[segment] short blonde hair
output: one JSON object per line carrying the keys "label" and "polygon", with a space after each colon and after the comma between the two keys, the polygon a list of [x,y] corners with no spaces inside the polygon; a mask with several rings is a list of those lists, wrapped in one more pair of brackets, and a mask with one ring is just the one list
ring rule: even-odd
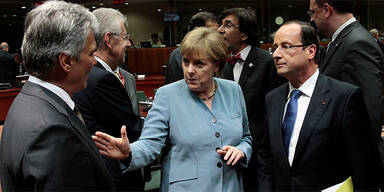
{"label": "short blonde hair", "polygon": [[193,53],[205,53],[209,57],[216,63],[219,65],[219,71],[222,70],[226,62],[228,51],[227,44],[221,34],[219,34],[216,30],[205,27],[199,27],[186,34],[181,44],[181,51],[182,55],[189,55]]}

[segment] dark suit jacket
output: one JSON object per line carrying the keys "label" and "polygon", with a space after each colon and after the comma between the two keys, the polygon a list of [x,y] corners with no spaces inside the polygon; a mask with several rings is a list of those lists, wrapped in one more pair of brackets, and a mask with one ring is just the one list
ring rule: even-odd
{"label": "dark suit jacket", "polygon": [[89,133],[77,116],[62,99],[50,91],[40,86],[33,83],[27,82],[23,87],[21,91],[14,101],[10,109],[3,129],[0,150],[0,171],[2,191],[63,191],[67,190],[86,191],[101,191],[105,190],[109,191],[113,190],[110,176],[97,149]]}
{"label": "dark suit jacket", "polygon": [[268,126],[267,133],[269,142],[267,142],[264,149],[259,151],[261,166],[258,171],[260,190],[295,191],[318,191],[339,183],[352,176],[354,190],[366,190],[377,189],[377,173],[375,164],[378,157],[377,150],[370,142],[370,125],[361,90],[357,87],[328,77],[320,74],[316,83],[314,91],[307,110],[299,136],[293,162],[291,167],[284,149],[282,130],[283,114],[289,90],[288,82],[266,95],[266,119]]}
{"label": "dark suit jacket", "polygon": [[[93,134],[97,131],[105,132],[114,136],[115,137],[120,137],[120,130],[122,125],[126,125],[128,137],[131,143],[135,141],[140,137],[143,122],[141,118],[134,113],[131,101],[125,88],[124,87],[115,75],[108,71],[98,62],[92,69],[88,77],[86,88],[74,94],[73,99],[80,110],[87,127],[91,134]],[[104,157],[108,169],[113,177],[113,181],[117,186],[121,175],[120,162],[117,160],[111,159]],[[135,172],[139,178],[141,175]]]}
{"label": "dark suit jacket", "polygon": [[0,83],[10,83],[13,85],[14,85],[16,77],[17,66],[14,59],[13,55],[3,50],[0,50]]}
{"label": "dark suit jacket", "polygon": [[166,69],[165,76],[165,84],[168,84],[179,80],[184,78],[183,74],[182,65],[182,56],[180,50],[182,49],[179,47],[174,50],[171,53],[169,57],[169,61]]}
{"label": "dark suit jacket", "polygon": [[[253,138],[253,144],[255,151],[261,142],[264,125],[264,118],[265,114],[264,105],[264,98],[267,93],[271,90],[277,87],[286,81],[277,75],[277,74],[272,57],[269,52],[256,47],[252,47],[247,58],[246,58],[239,80],[239,85],[241,86],[244,96],[246,104],[250,131]],[[226,64],[224,67],[222,75],[224,79],[234,80],[233,71],[230,65]]]}
{"label": "dark suit jacket", "polygon": [[383,54],[374,38],[356,21],[343,29],[335,40],[333,46],[331,46],[323,59],[320,68],[320,72],[333,78],[353,84],[361,88],[363,92],[364,98],[369,114],[372,127],[376,132],[376,139],[378,139],[381,132],[382,114],[384,107],[382,92],[384,87],[383,70]]}

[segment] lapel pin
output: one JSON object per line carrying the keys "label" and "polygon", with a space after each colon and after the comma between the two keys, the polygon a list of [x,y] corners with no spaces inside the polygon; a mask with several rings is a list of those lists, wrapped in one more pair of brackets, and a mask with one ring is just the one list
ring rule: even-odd
{"label": "lapel pin", "polygon": [[322,104],[325,105],[327,103],[324,101],[322,101]]}
{"label": "lapel pin", "polygon": [[249,63],[249,67],[253,67],[253,63]]}

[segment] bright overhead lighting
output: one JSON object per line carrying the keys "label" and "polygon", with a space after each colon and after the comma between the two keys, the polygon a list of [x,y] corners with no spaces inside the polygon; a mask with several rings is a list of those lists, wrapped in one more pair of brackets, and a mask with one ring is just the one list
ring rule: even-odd
{"label": "bright overhead lighting", "polygon": [[24,6],[20,7],[23,9],[26,9],[26,7]]}
{"label": "bright overhead lighting", "polygon": [[130,3],[126,2],[125,5],[128,5]]}
{"label": "bright overhead lighting", "polygon": [[97,7],[93,6],[92,9],[95,9]]}
{"label": "bright overhead lighting", "polygon": [[199,7],[198,11],[202,11],[201,7],[200,9]]}
{"label": "bright overhead lighting", "polygon": [[11,16],[16,17],[15,13],[14,15]]}
{"label": "bright overhead lighting", "polygon": [[100,2],[100,6],[103,6],[105,4],[101,3]]}
{"label": "bright overhead lighting", "polygon": [[161,12],[163,10],[161,9],[157,9],[158,12]]}

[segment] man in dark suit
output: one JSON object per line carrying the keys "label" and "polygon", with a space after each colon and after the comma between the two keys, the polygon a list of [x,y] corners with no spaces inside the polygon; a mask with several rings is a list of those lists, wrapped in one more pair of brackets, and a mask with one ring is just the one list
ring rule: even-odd
{"label": "man in dark suit", "polygon": [[379,31],[376,29],[372,29],[368,32],[370,33],[372,37],[374,37],[379,46],[384,53],[384,46],[383,42],[379,39]]}
{"label": "man in dark suit", "polygon": [[4,42],[3,41],[0,45],[0,83],[9,83],[13,85],[14,85],[15,81],[16,75],[17,66],[15,61],[13,55],[8,52],[9,50],[9,48],[8,43]]}
{"label": "man in dark suit", "polygon": [[3,129],[0,148],[0,177],[3,191],[109,191],[113,189],[109,173],[89,133],[81,120],[81,115],[75,112],[76,108],[74,102],[70,99],[73,93],[86,87],[88,73],[96,62],[93,56],[96,46],[94,35],[98,30],[98,25],[96,17],[82,6],[62,1],[49,1],[37,7],[27,14],[25,22],[25,32],[22,47],[23,57],[26,68],[31,76],[15,99],[8,113]]}
{"label": "man in dark suit", "polygon": [[[380,138],[384,107],[383,92],[384,85],[383,68],[383,53],[377,43],[353,16],[353,6],[356,0],[310,0],[309,14],[311,18],[311,22],[315,23],[320,33],[332,39],[328,47],[326,53],[319,67],[322,73],[339,80],[348,82],[361,88],[363,92],[364,98],[370,118],[371,128],[375,131],[373,140],[375,145],[384,145],[384,141]],[[383,153],[382,165],[377,169],[382,169],[382,177],[384,181],[384,154]],[[384,191],[384,182],[382,188]]]}
{"label": "man in dark suit", "polygon": [[264,95],[278,85],[282,80],[277,77],[272,58],[269,52],[258,48],[259,42],[257,31],[257,24],[256,13],[253,9],[237,8],[233,8],[224,10],[219,17],[218,21],[220,26],[218,30],[224,37],[228,44],[231,54],[231,58],[240,57],[236,60],[231,59],[224,67],[222,77],[231,80],[238,82],[242,89],[246,103],[249,122],[250,131],[253,138],[253,148],[254,152],[248,168],[243,174],[245,190],[256,190],[256,182],[254,182],[254,171],[257,165],[254,155],[262,141],[262,135],[264,127],[264,117],[265,113],[264,106]]}
{"label": "man in dark suit", "polygon": [[[182,68],[182,56],[180,51],[180,47],[177,48],[171,52],[165,74],[165,84],[168,84],[179,80],[184,79]],[[203,27],[216,28],[217,26],[216,16],[209,12],[203,11],[193,15],[188,24],[188,31],[190,31],[197,27]]]}
{"label": "man in dark suit", "polygon": [[[128,137],[134,141],[138,139],[141,133],[143,120],[135,112],[128,92],[125,86],[131,86],[126,81],[122,74],[126,73],[117,66],[124,63],[126,48],[131,45],[128,40],[127,30],[127,20],[119,11],[109,8],[100,8],[93,11],[99,23],[100,32],[96,34],[96,40],[98,43],[98,49],[95,53],[97,64],[91,71],[89,75],[87,88],[76,93],[73,98],[75,102],[78,106],[84,118],[86,126],[92,135],[97,131],[101,131],[106,132],[114,136],[120,136],[120,126],[126,125]],[[112,176],[113,182],[117,191],[139,191],[144,189],[144,181],[140,170],[124,173],[125,166],[117,160],[111,159],[104,157],[105,162],[109,171]],[[133,86],[127,89],[135,91]]]}
{"label": "man in dark suit", "polygon": [[378,189],[377,171],[375,165],[377,154],[377,150],[370,142],[372,131],[369,127],[369,119],[361,89],[351,84],[339,81],[319,73],[318,66],[318,39],[316,31],[307,23],[293,21],[285,24],[276,32],[273,45],[273,56],[278,74],[286,78],[289,82],[272,91],[266,95],[266,107],[267,139],[263,149],[259,150],[260,166],[258,173],[258,180],[260,184],[259,191],[318,191],[332,187],[336,187],[331,191],[336,191],[338,184],[343,185],[347,178],[352,177],[354,191],[369,191]]}

